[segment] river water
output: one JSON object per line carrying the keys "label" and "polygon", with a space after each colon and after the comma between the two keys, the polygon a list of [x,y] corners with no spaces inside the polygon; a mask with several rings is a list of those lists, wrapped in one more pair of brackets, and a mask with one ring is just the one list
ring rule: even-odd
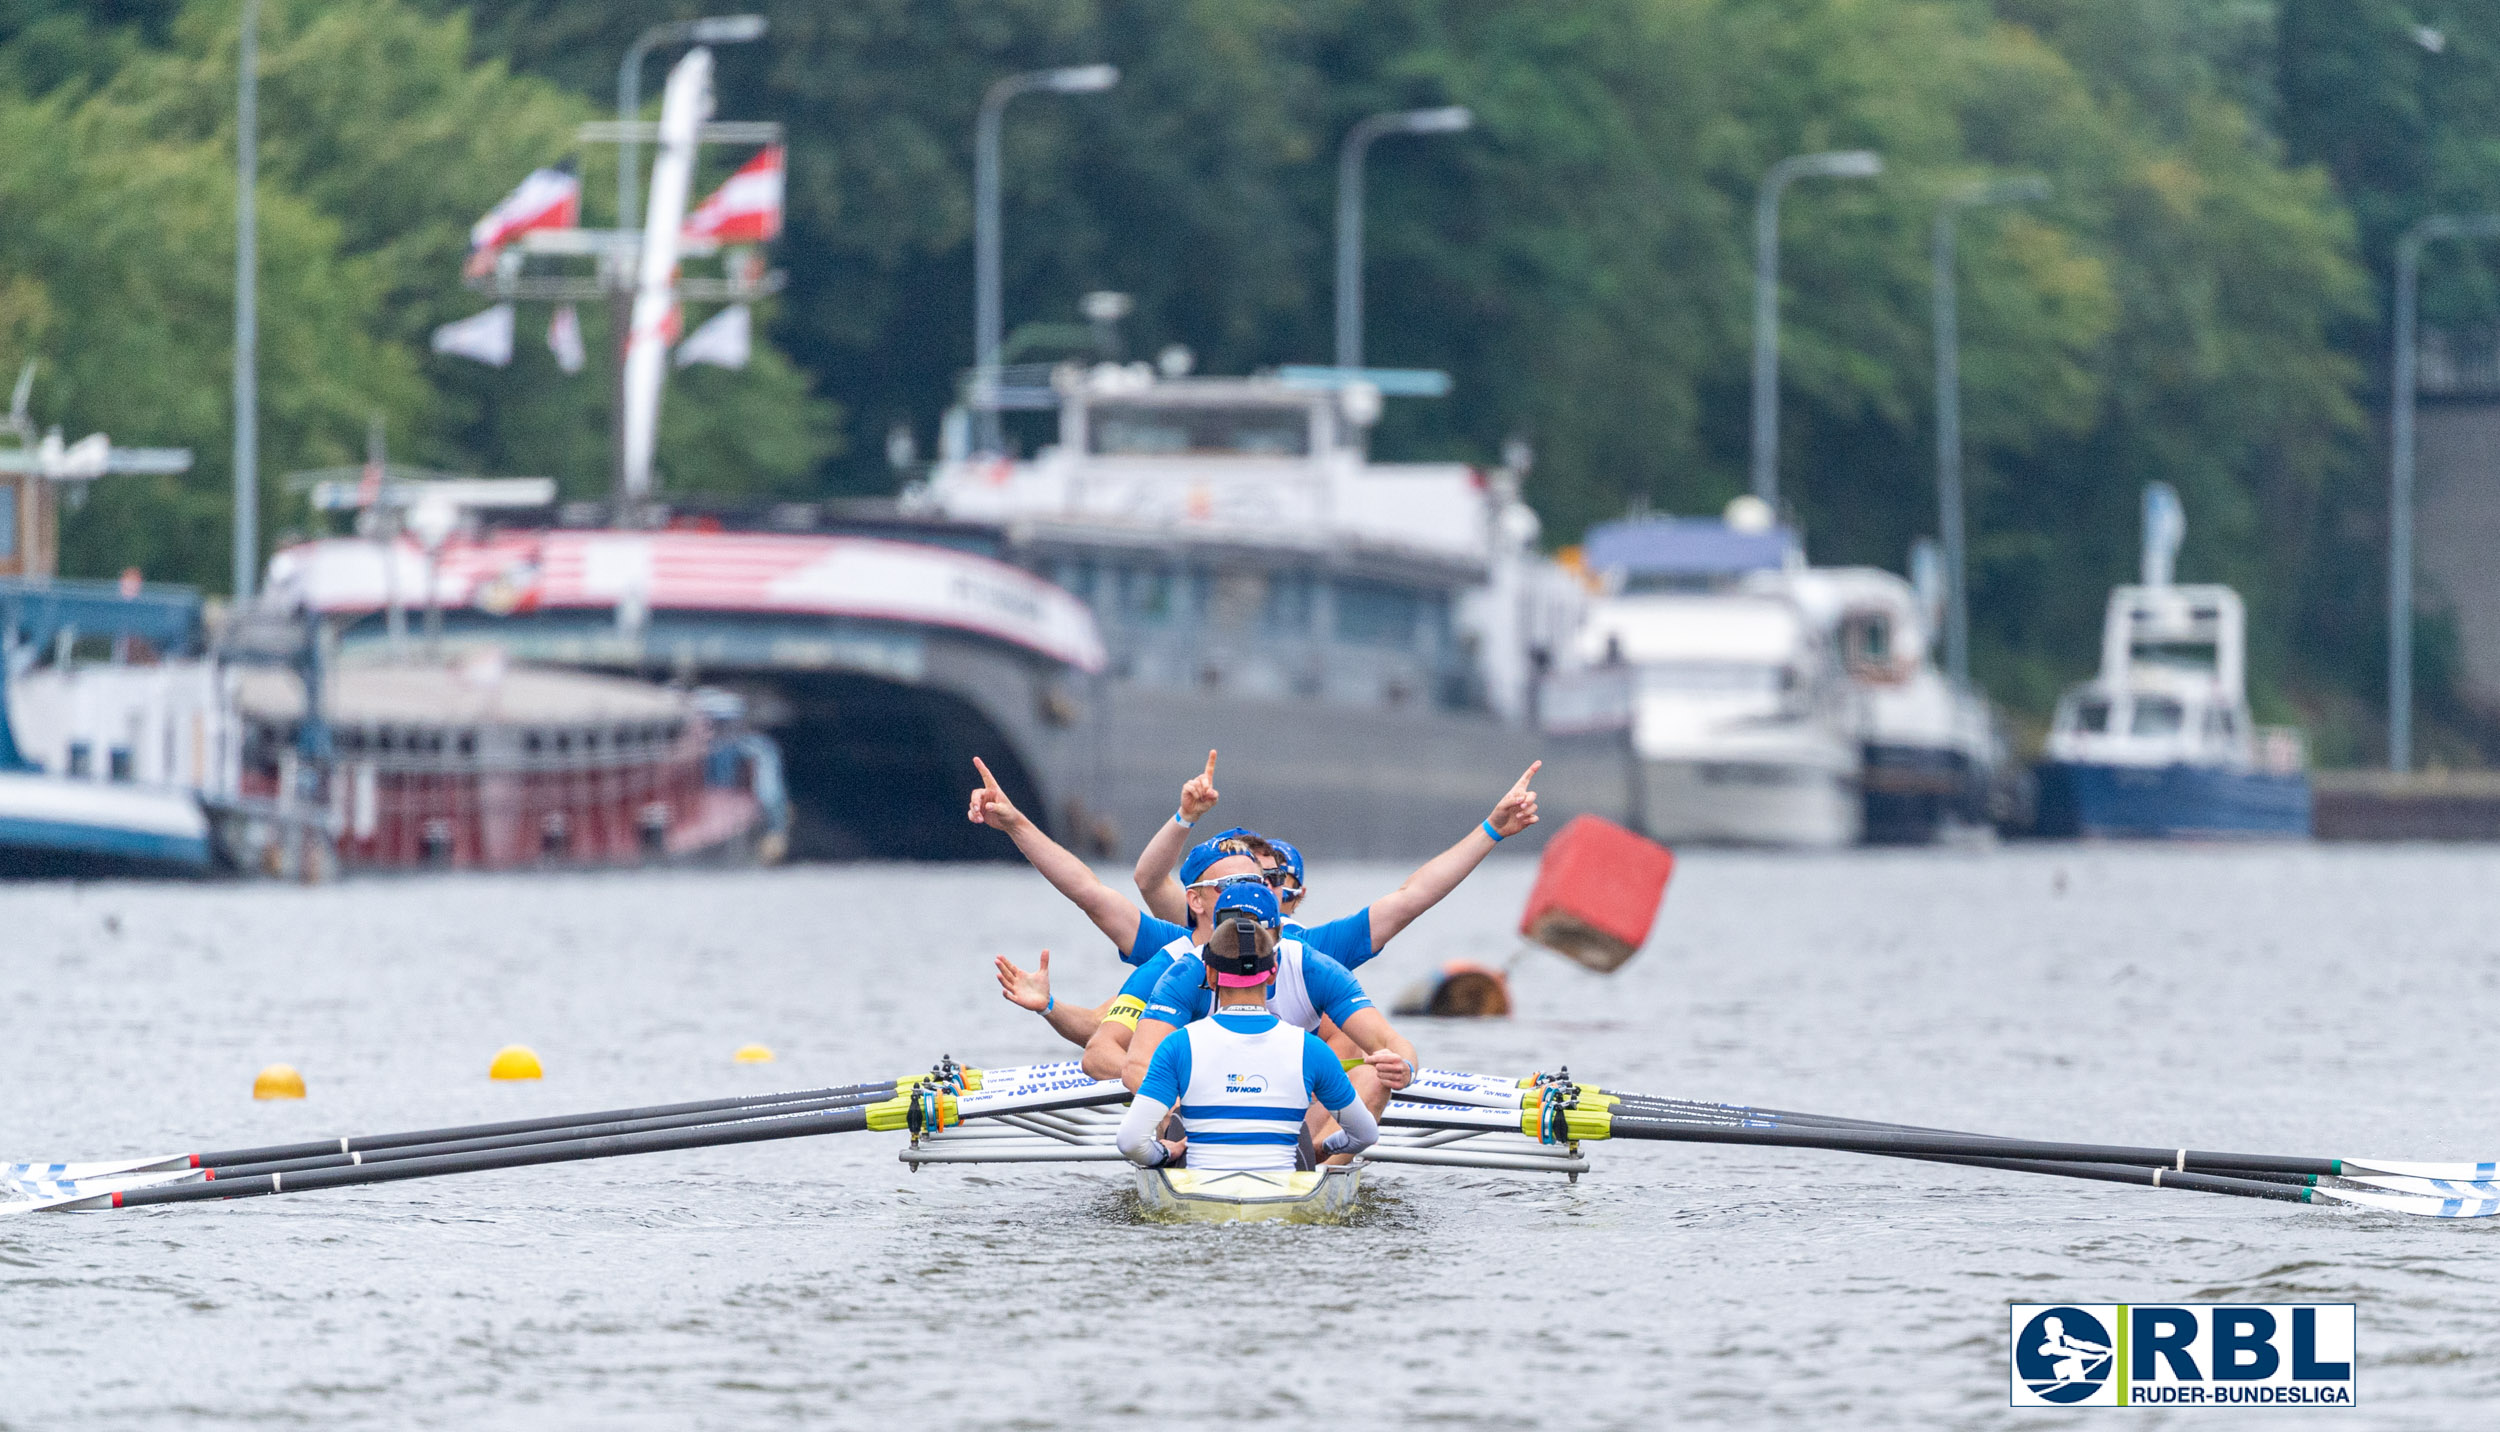
{"label": "river water", "polygon": [[[1602,1428],[1713,1424],[1992,1427],[2008,1422],[2004,1305],[2013,1301],[2357,1301],[2359,1410],[2303,1414],[2304,1424],[2441,1428],[2489,1424],[2500,1393],[2500,1229],[1804,1151],[1600,1144],[1581,1183],[1465,1171],[1383,1170],[1353,1226],[1210,1229],[1140,1223],[1116,1168],[903,1169],[896,1135],[859,1134],[244,1201],[0,1222],[0,1429],[257,1426],[1078,1428],[1216,1424]],[[1568,1065],[1608,1086],[2043,1137],[2423,1159],[2500,1156],[2500,1121],[2483,1056],[2500,1009],[2500,859],[2488,850],[2027,849],[1802,859],[1697,852],[1683,862],[1650,948],[1611,978],[1533,952],[1517,966],[1515,1019],[1407,1024],[1428,1063],[1487,1072]],[[1043,1023],[997,998],[987,957],[1051,947],[1060,990],[1100,999],[1117,966],[1083,921],[1024,869],[854,866],[747,872],[379,881],[330,887],[15,886],[0,891],[0,1158],[111,1157],[853,1082],[920,1068],[941,1052],[992,1065],[1062,1057]],[[1445,958],[1509,959],[1531,862],[1496,860],[1365,973],[1383,999]],[[1317,869],[1311,910],[1332,915],[1400,878],[1391,866]],[[282,1059],[304,1070],[310,1099],[255,1104],[252,1073]],[[543,1083],[490,1085],[489,1055],[517,1041],[545,1058]],[[2135,1411],[2149,1425],[2240,1426],[2260,1413]],[[729,1062],[752,1039],[779,1052],[775,1065]]]}

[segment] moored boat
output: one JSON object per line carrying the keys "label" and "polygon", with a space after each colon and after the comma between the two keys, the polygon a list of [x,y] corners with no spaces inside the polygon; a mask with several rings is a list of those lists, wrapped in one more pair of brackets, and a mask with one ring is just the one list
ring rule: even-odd
{"label": "moored boat", "polygon": [[2295,730],[2254,727],[2245,691],[2245,608],[2237,592],[2220,584],[2173,584],[2173,562],[2185,525],[2172,490],[2158,482],[2147,488],[2142,582],[2112,589],[2106,611],[2099,673],[2060,700],[2037,774],[2039,835],[2165,838],[2302,838],[2310,834],[2311,794],[2301,739]]}
{"label": "moored boat", "polygon": [[1545,729],[1571,733],[1611,727],[1625,731],[1634,768],[1634,825],[1661,841],[1823,848],[1853,844],[1862,833],[1861,756],[1851,692],[1821,626],[1785,585],[1804,560],[1793,533],[1765,522],[1640,517],[1591,529],[1583,560],[1602,588],[1589,602],[1566,665],[1540,692]]}

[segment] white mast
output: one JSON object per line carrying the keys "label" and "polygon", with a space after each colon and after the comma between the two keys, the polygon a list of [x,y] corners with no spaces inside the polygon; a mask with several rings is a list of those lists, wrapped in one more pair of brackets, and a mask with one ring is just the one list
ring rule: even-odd
{"label": "white mast", "polygon": [[689,197],[699,130],[713,111],[712,59],[708,48],[692,49],[671,71],[665,88],[625,359],[623,403],[623,479],[628,503],[649,496],[652,471],[667,346],[666,326],[675,305],[681,230]]}

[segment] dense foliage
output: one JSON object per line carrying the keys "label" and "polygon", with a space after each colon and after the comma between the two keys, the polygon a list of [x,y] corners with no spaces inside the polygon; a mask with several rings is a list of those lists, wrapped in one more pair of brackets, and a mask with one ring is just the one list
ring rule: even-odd
{"label": "dense foliage", "polygon": [[[1326,358],[1335,142],[1358,116],[1386,108],[1465,102],[1478,122],[1464,137],[1383,140],[1371,162],[1368,357],[1455,373],[1453,399],[1393,405],[1379,451],[1490,460],[1515,433],[1538,454],[1530,491],[1557,543],[1628,506],[1713,511],[1744,483],[1751,203],[1764,168],[1789,152],[1870,146],[1889,161],[1880,181],[1806,181],[1790,192],[1784,235],[1783,491],[1818,560],[1900,564],[1909,541],[1934,529],[1928,235],[1940,196],[1978,178],[2039,173],[2053,197],[1963,219],[1961,277],[1979,671],[1999,697],[2030,714],[2090,665],[2102,592],[2131,569],[2141,484],[2176,483],[2191,517],[2183,573],[2240,585],[2256,618],[2260,706],[2302,709],[2330,758],[2368,755],[2383,629],[2374,386],[2393,237],[2421,213],[2500,201],[2500,7],[2455,0],[1576,0],[763,0],[770,40],[720,51],[723,115],[778,118],[791,128],[790,291],[769,315],[777,356],[673,388],[662,466],[674,491],[887,492],[884,434],[906,423],[926,451],[970,349],[970,129],[983,87],[1016,69],[1110,59],[1125,75],[1110,94],[1017,99],[1005,132],[1009,328],[1069,324],[1088,289],[1132,293],[1131,351],[1187,343],[1211,372]],[[598,368],[567,380],[536,343],[501,373],[424,354],[424,331],[481,303],[455,283],[462,227],[527,168],[575,153],[571,125],[611,104],[617,59],[648,24],[699,10],[657,0],[264,0],[265,465],[272,473],[343,459],[379,408],[421,462],[556,474],[587,493],[605,473],[606,390]],[[192,479],[104,493],[73,528],[72,553],[91,571],[130,561],[212,582],[221,568],[233,0],[20,1],[0,14],[0,194],[0,358],[45,357],[44,416],[202,451]],[[2494,311],[2490,256],[2455,252],[2433,270],[2425,311],[2466,328]],[[610,152],[584,151],[593,222],[605,222]]]}

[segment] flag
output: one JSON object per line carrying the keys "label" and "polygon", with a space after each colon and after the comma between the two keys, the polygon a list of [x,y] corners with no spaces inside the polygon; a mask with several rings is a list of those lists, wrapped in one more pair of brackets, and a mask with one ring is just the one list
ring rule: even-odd
{"label": "flag", "polygon": [[540,229],[572,228],[578,224],[580,204],[580,178],[568,167],[535,170],[488,213],[471,227],[472,251],[493,251],[528,231]]}
{"label": "flag", "polygon": [[747,364],[751,349],[751,314],[748,306],[741,304],[727,307],[697,328],[675,349],[675,365],[681,369],[695,363],[706,363],[725,368],[741,369]]}
{"label": "flag", "polygon": [[708,240],[723,245],[761,243],[775,238],[781,230],[785,179],[785,149],[775,144],[759,153],[689,214],[682,232],[689,240]]}
{"label": "flag", "polygon": [[515,325],[515,308],[510,302],[494,306],[471,317],[442,325],[432,334],[432,348],[435,353],[467,358],[496,367],[506,366],[512,358]]}
{"label": "flag", "polygon": [[568,374],[579,373],[585,364],[585,352],[576,306],[568,304],[556,308],[550,323],[547,336],[548,345],[562,371]]}

